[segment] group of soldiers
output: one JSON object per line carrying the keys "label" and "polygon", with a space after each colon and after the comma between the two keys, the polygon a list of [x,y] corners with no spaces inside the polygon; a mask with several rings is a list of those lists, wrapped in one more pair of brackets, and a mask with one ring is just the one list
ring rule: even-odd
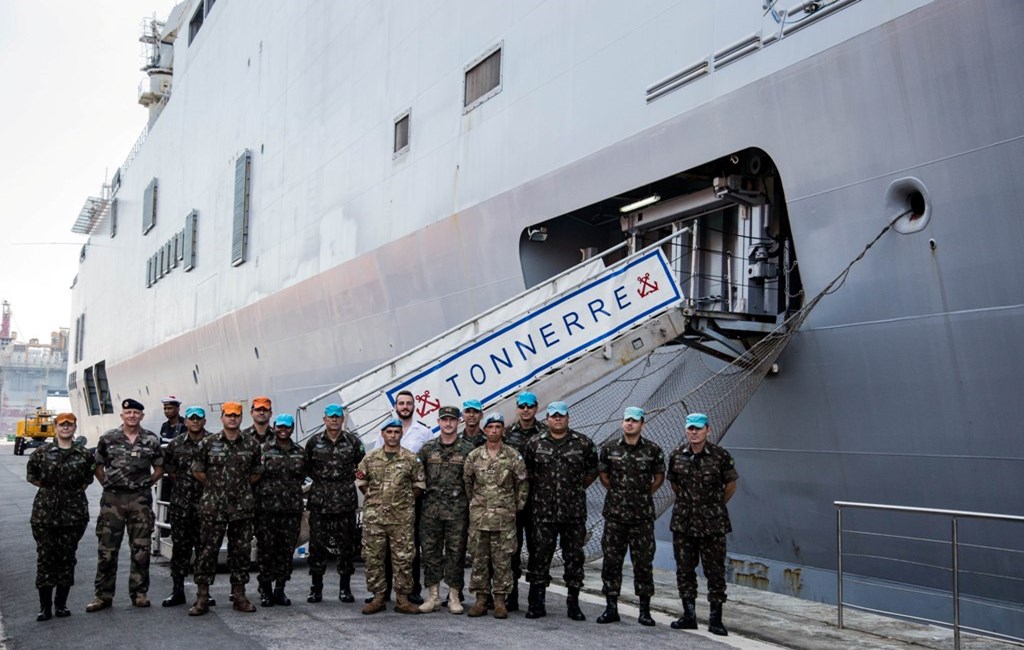
{"label": "group of soldiers", "polygon": [[[103,434],[92,457],[72,446],[74,415],[60,414],[56,441],[39,449],[29,461],[28,478],[40,488],[31,526],[39,544],[38,584],[42,619],[67,615],[67,591],[73,581],[74,553],[88,520],[84,491],[95,475],[104,487],[96,529],[99,546],[94,598],[85,608],[89,613],[112,606],[118,553],[125,529],[130,539],[129,593],[134,607],[148,607],[150,535],[153,529],[152,488],[165,474],[174,481],[168,497],[172,540],[172,591],[163,606],[185,604],[184,581],[193,568],[197,594],[188,614],[200,616],[215,604],[209,594],[222,542],[226,534],[233,609],[249,613],[256,609],[246,596],[252,539],[256,537],[260,605],[291,605],[285,593],[304,508],[309,510],[311,588],[307,602],[321,602],[328,557],[336,557],[341,602],[355,602],[350,583],[356,553],[358,490],[362,493],[362,551],[368,592],[363,614],[382,612],[394,590],[397,613],[434,613],[445,603],[449,613],[505,618],[519,607],[522,547],[528,551],[526,619],[545,617],[552,554],[561,547],[568,618],[585,621],[578,599],[583,584],[587,487],[598,478],[605,489],[602,582],[607,604],[597,623],[617,622],[624,556],[630,552],[641,625],[653,626],[654,494],[667,478],[676,498],[671,524],[683,614],[671,627],[695,630],[696,568],[700,563],[708,580],[709,631],[725,635],[721,609],[725,599],[725,535],[731,530],[726,503],[735,491],[738,476],[729,452],[707,441],[708,417],[697,412],[687,416],[684,442],[666,459],[661,447],[642,434],[646,414],[638,406],[624,409],[621,432],[600,446],[570,427],[567,403],[552,401],[540,421],[536,394],[524,391],[517,396],[517,419],[507,426],[501,413],[484,414],[479,400],[439,409],[436,433],[413,417],[414,396],[406,390],[396,396],[394,416],[382,424],[375,449],[367,453],[358,437],[344,429],[345,408],[335,403],[324,408],[323,428],[301,446],[292,440],[295,418],[285,413],[273,419],[270,398],[253,398],[250,411],[254,425],[241,430],[242,403],[223,403],[220,433],[207,432],[205,409],[189,405],[182,419],[177,398],[164,398],[166,447],[156,435],[140,427],[144,405],[130,398],[122,402],[122,426]],[[466,612],[462,606],[466,557],[473,558],[468,590],[476,599]],[[66,501],[61,518],[51,521],[41,514],[58,501]],[[419,560],[428,595],[421,595]],[[307,477],[313,480],[305,496],[302,487]],[[441,582],[448,586],[447,598],[441,598]]]}

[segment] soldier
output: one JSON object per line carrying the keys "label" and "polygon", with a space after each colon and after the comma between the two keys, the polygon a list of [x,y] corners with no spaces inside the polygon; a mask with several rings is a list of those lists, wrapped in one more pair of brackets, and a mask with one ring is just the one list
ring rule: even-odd
{"label": "soldier", "polygon": [[650,613],[650,600],[654,592],[653,561],[655,550],[654,523],[656,516],[652,495],[663,485],[665,474],[665,459],[663,451],[657,444],[641,435],[644,423],[644,411],[637,407],[629,407],[624,410],[622,425],[623,437],[610,439],[601,447],[599,458],[599,475],[601,483],[607,490],[603,512],[605,523],[602,545],[603,555],[602,574],[603,590],[607,600],[606,610],[597,618],[597,623],[604,624],[619,621],[617,602],[622,580],[622,566],[628,547],[634,570],[634,589],[640,600],[639,624],[652,627],[656,624]]}
{"label": "soldier", "polygon": [[209,605],[209,589],[215,578],[217,561],[222,541],[226,532],[228,539],[228,555],[227,562],[231,576],[233,609],[244,612],[254,612],[257,608],[246,598],[245,587],[248,582],[253,532],[254,497],[252,487],[262,473],[261,450],[256,439],[241,432],[242,405],[238,402],[225,402],[222,406],[222,431],[207,437],[201,443],[192,466],[193,476],[204,486],[199,508],[200,522],[200,549],[196,563],[195,579],[197,586],[197,599],[189,611],[189,616],[199,616],[207,613]]}
{"label": "soldier", "polygon": [[88,451],[73,444],[78,421],[72,413],[60,413],[55,417],[56,431],[54,441],[46,443],[34,451],[28,461],[26,470],[28,482],[39,488],[34,499],[30,523],[33,536],[37,544],[36,586],[39,594],[40,608],[37,621],[49,620],[54,614],[60,618],[71,616],[66,602],[74,579],[77,546],[84,534],[89,521],[88,504],[85,491],[94,476],[94,459]]}
{"label": "soldier", "polygon": [[724,636],[728,633],[722,622],[722,606],[726,599],[725,565],[726,557],[726,534],[732,530],[726,505],[736,491],[738,476],[733,458],[725,449],[706,441],[710,430],[707,414],[691,413],[686,417],[686,441],[670,454],[667,478],[676,497],[670,527],[673,534],[673,547],[677,568],[677,586],[683,606],[683,615],[670,625],[675,629],[697,629],[695,602],[697,594],[696,567],[701,563],[707,580],[710,611],[708,630],[714,634]]}
{"label": "soldier", "polygon": [[461,435],[463,439],[467,440],[476,447],[482,446],[486,441],[485,435],[481,427],[482,415],[482,405],[480,401],[476,399],[470,399],[463,402],[462,414],[465,425]]}
{"label": "soldier", "polygon": [[253,422],[251,426],[243,430],[245,434],[254,437],[260,445],[262,445],[273,440],[272,432],[271,419],[273,413],[272,408],[272,403],[269,397],[263,396],[254,397],[250,410],[250,414]]}
{"label": "soldier", "polygon": [[363,531],[362,543],[367,587],[374,597],[362,610],[362,614],[374,614],[385,608],[386,578],[384,568],[386,549],[390,547],[396,596],[395,612],[418,615],[419,609],[407,598],[412,586],[411,566],[414,552],[414,503],[425,487],[425,477],[423,467],[416,455],[401,447],[402,421],[394,417],[384,423],[381,429],[384,445],[371,452],[359,463],[356,474],[356,484],[365,496],[362,515]]}
{"label": "soldier", "polygon": [[307,602],[314,603],[321,602],[324,577],[328,555],[333,554],[337,559],[337,571],[340,577],[339,600],[348,603],[355,602],[350,586],[355,554],[357,497],[354,483],[357,464],[365,457],[365,449],[358,437],[344,429],[344,408],[339,404],[328,404],[324,411],[324,430],[310,437],[305,446],[308,474],[313,480],[308,497],[310,540],[309,570],[312,578],[312,584]]}
{"label": "soldier", "polygon": [[166,421],[161,424],[160,435],[161,443],[166,444],[173,440],[186,430],[186,425],[185,421],[180,415],[180,400],[172,395],[161,399],[163,407],[163,411]]}
{"label": "soldier", "polygon": [[86,612],[95,612],[111,606],[115,590],[119,548],[126,528],[130,539],[131,565],[129,577],[129,591],[134,607],[149,607],[148,591],[149,585],[150,542],[154,524],[152,487],[163,474],[163,460],[159,439],[154,433],[140,427],[145,406],[130,397],[122,402],[121,426],[102,435],[98,442],[95,453],[95,475],[103,487],[96,527],[98,542],[98,557],[94,598],[86,607]]}
{"label": "soldier", "polygon": [[[522,454],[524,444],[530,439],[548,431],[547,425],[536,418],[538,403],[536,395],[528,390],[517,395],[517,420],[504,431],[504,442]],[[533,536],[533,523],[529,502],[526,507],[517,514],[517,529],[516,533],[517,547],[512,557],[512,568],[514,577],[513,588],[507,599],[507,606],[510,611],[518,611],[518,586],[522,573],[522,552],[524,541],[529,555],[533,554],[532,540]]]}
{"label": "soldier", "polygon": [[491,413],[485,420],[484,429],[487,440],[486,444],[473,450],[468,456],[464,466],[465,491],[469,498],[469,542],[473,558],[470,586],[470,591],[476,594],[476,601],[467,614],[472,617],[483,616],[487,610],[487,596],[493,589],[494,617],[501,619],[507,618],[506,596],[513,587],[511,559],[515,549],[516,514],[526,506],[528,493],[527,472],[522,458],[516,450],[503,443],[504,419],[500,413]]}
{"label": "soldier", "polygon": [[442,576],[449,587],[448,602],[449,612],[453,614],[464,613],[458,595],[463,586],[466,555],[466,538],[468,519],[468,503],[463,480],[463,467],[469,453],[476,447],[458,434],[459,409],[453,405],[440,408],[438,420],[441,435],[423,446],[417,455],[425,471],[426,489],[423,496],[420,523],[425,579],[429,592],[428,597],[420,607],[420,612],[433,612],[440,608],[439,584]]}
{"label": "soldier", "polygon": [[291,602],[285,593],[284,588],[292,573],[292,560],[299,536],[303,509],[303,484],[307,474],[306,452],[290,438],[294,429],[294,417],[289,414],[279,414],[272,429],[274,440],[264,443],[262,453],[262,476],[255,486],[257,553],[259,569],[258,581],[262,607],[269,607],[275,605],[290,606]]}
{"label": "soldier", "polygon": [[547,408],[547,431],[530,439],[524,446],[523,456],[531,483],[531,503],[534,533],[527,574],[530,585],[528,619],[546,616],[545,590],[550,581],[549,571],[556,544],[560,544],[564,568],[564,579],[568,589],[567,612],[569,619],[583,621],[585,617],[579,606],[578,596],[584,580],[584,545],[586,533],[586,488],[596,479],[598,472],[598,457],[594,443],[588,438],[569,428],[568,408],[565,402],[551,402]]}
{"label": "soldier", "polygon": [[[162,606],[167,607],[185,604],[184,580],[193,570],[192,560],[193,554],[198,558],[200,529],[199,504],[202,493],[202,486],[192,473],[192,465],[202,441],[210,434],[205,428],[205,410],[198,406],[189,406],[185,412],[186,433],[178,436],[167,445],[164,451],[164,466],[168,476],[174,480],[169,506],[169,516],[173,549],[170,567],[173,587],[170,595],[162,602]],[[208,605],[215,605],[214,599],[208,599]]]}

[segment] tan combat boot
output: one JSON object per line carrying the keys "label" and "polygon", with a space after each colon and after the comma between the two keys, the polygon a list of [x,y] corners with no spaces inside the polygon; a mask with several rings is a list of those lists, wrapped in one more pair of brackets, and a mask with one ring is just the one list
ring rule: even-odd
{"label": "tan combat boot", "polygon": [[232,585],[232,606],[234,610],[249,613],[255,612],[257,608],[247,598],[244,585]]}
{"label": "tan combat boot", "polygon": [[504,619],[508,618],[508,612],[505,601],[506,595],[504,594],[494,593],[494,604],[493,617],[499,619]]}
{"label": "tan combat boot", "polygon": [[200,616],[205,614],[208,612],[209,604],[209,585],[201,584],[197,584],[197,597],[195,602],[188,612],[189,616]]}
{"label": "tan combat boot", "polygon": [[461,615],[465,611],[459,597],[458,590],[453,589],[449,591],[448,598],[448,609],[451,614]]}
{"label": "tan combat boot", "polygon": [[396,593],[396,603],[394,609],[395,612],[407,614],[420,614],[420,608],[409,601],[408,594]]}
{"label": "tan combat boot", "polygon": [[488,594],[485,592],[480,592],[476,594],[476,601],[466,614],[470,617],[477,617],[485,615],[487,611],[487,598]]}
{"label": "tan combat boot", "polygon": [[361,612],[365,615],[369,615],[377,613],[385,609],[385,596],[383,592],[373,594],[372,600],[362,608]]}
{"label": "tan combat boot", "polygon": [[112,600],[102,598],[98,596],[87,604],[86,608],[86,612],[90,613],[111,607],[112,603]]}
{"label": "tan combat boot", "polygon": [[419,606],[419,612],[424,613],[437,612],[440,608],[439,584],[438,584],[428,586],[428,597],[423,604]]}

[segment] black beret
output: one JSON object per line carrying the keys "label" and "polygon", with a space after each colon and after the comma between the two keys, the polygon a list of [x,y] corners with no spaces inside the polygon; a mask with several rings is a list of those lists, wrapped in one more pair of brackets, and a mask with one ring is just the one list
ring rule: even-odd
{"label": "black beret", "polygon": [[122,401],[122,409],[124,410],[133,409],[143,411],[145,407],[142,403],[132,398],[128,398]]}

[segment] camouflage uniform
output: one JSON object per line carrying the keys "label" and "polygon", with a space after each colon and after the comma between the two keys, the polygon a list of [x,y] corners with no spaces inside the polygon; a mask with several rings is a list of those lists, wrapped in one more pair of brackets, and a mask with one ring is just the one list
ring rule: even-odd
{"label": "camouflage uniform", "polygon": [[452,444],[446,445],[437,438],[425,444],[417,455],[424,468],[427,486],[422,498],[422,510],[419,523],[424,565],[424,579],[426,585],[438,585],[443,578],[450,588],[459,589],[463,588],[466,553],[466,536],[468,520],[468,501],[465,491],[463,476],[465,460],[475,446],[459,435]]}
{"label": "camouflage uniform", "polygon": [[708,583],[708,601],[712,603],[726,603],[725,563],[726,559],[726,534],[732,531],[724,496],[725,486],[738,478],[733,457],[724,449],[707,441],[700,454],[694,454],[686,442],[670,454],[667,478],[673,486],[676,496],[670,525],[673,535],[673,545],[677,568],[677,586],[682,600],[693,600],[697,597],[696,566],[701,563]]}
{"label": "camouflage uniform", "polygon": [[583,584],[584,545],[586,534],[586,490],[583,484],[587,478],[597,475],[598,457],[595,445],[590,439],[570,428],[562,439],[556,441],[548,431],[532,438],[524,445],[523,455],[531,483],[531,504],[534,529],[527,573],[528,583],[546,586],[550,583],[549,569],[557,542],[560,541],[566,586],[570,589],[580,589]]}
{"label": "camouflage uniform", "polygon": [[469,588],[472,593],[489,593],[508,594],[514,586],[511,559],[516,549],[516,513],[526,507],[528,492],[527,473],[523,459],[517,451],[508,445],[503,445],[492,459],[486,447],[479,447],[470,452],[465,463],[463,477],[466,493],[469,499],[469,544],[473,559],[473,563]]}
{"label": "camouflage uniform", "polygon": [[474,448],[482,446],[486,441],[486,437],[481,429],[476,436],[469,436],[464,429],[459,435],[459,439],[469,442]]}
{"label": "camouflage uniform", "polygon": [[165,472],[174,473],[175,477],[169,501],[169,517],[173,547],[170,569],[172,578],[184,578],[192,573],[192,560],[193,554],[198,558],[200,525],[198,513],[199,502],[202,494],[202,485],[192,474],[192,464],[203,438],[211,434],[204,430],[199,433],[199,440],[192,441],[187,431],[181,434],[171,441],[164,450]]}
{"label": "camouflage uniform", "polygon": [[241,430],[242,434],[248,435],[256,440],[260,446],[272,441],[275,439],[273,425],[268,428],[266,433],[262,435],[258,433],[254,425],[253,425]]}
{"label": "camouflage uniform", "polygon": [[98,540],[98,559],[95,583],[95,593],[98,598],[109,601],[113,599],[116,584],[117,560],[122,539],[126,529],[130,540],[131,558],[129,578],[129,591],[132,597],[149,592],[150,541],[154,526],[154,514],[152,508],[151,468],[161,466],[163,461],[159,438],[148,430],[140,429],[134,444],[130,443],[121,426],[103,434],[96,447],[95,463],[104,467],[104,480],[99,513],[96,523],[96,533]]}
{"label": "camouflage uniform", "polygon": [[618,597],[621,587],[623,562],[628,548],[634,569],[634,589],[637,596],[650,596],[654,594],[653,563],[655,551],[654,522],[656,517],[651,486],[654,478],[665,474],[665,457],[661,447],[642,436],[635,445],[627,444],[623,436],[607,441],[600,449],[598,471],[607,475],[610,482],[603,509],[605,524],[602,542],[603,559],[602,570],[603,592],[608,597]]}
{"label": "camouflage uniform", "polygon": [[307,474],[306,456],[303,448],[289,440],[287,446],[282,447],[274,440],[263,445],[261,462],[263,469],[260,481],[254,486],[256,506],[257,561],[259,568],[258,582],[288,581],[292,571],[292,558],[299,538],[303,508],[303,483]]}
{"label": "camouflage uniform", "polygon": [[358,501],[354,482],[357,464],[365,457],[365,449],[358,437],[344,430],[334,442],[323,432],[313,435],[306,443],[307,472],[313,481],[308,497],[310,541],[309,571],[311,575],[324,575],[329,554],[337,556],[337,572],[343,576],[350,576],[354,570],[356,527],[355,512],[358,506]]}
{"label": "camouflage uniform", "polygon": [[[533,555],[533,521],[530,502],[518,513],[516,519],[516,549],[512,557],[513,584],[517,585],[522,575],[522,550],[525,543],[529,555]],[[532,427],[525,428],[518,419],[504,430],[504,443],[510,446],[522,455],[523,447],[527,441],[548,431],[547,423],[536,418]]]}
{"label": "camouflage uniform", "polygon": [[33,536],[37,544],[36,588],[73,586],[77,546],[85,532],[89,520],[88,505],[85,489],[94,479],[94,459],[87,450],[77,446],[61,450],[55,442],[48,442],[33,452],[27,464],[27,481],[41,484],[34,498],[30,523]]}
{"label": "camouflage uniform", "polygon": [[415,500],[414,488],[425,489],[425,476],[423,466],[415,454],[404,448],[395,453],[386,453],[383,447],[371,452],[359,463],[356,474],[356,486],[366,486],[362,517],[363,529],[362,546],[368,592],[382,595],[387,588],[385,569],[385,552],[390,547],[393,567],[395,592],[400,595],[408,595],[413,588],[412,563],[415,552],[414,538]]}
{"label": "camouflage uniform", "polygon": [[200,551],[196,560],[195,581],[197,585],[211,585],[214,581],[219,550],[226,531],[228,538],[228,564],[231,586],[247,585],[253,534],[254,496],[249,477],[262,472],[260,446],[253,437],[241,433],[234,441],[228,440],[223,431],[206,437],[201,443],[192,466],[193,472],[205,473],[206,479],[199,505],[200,529]]}

